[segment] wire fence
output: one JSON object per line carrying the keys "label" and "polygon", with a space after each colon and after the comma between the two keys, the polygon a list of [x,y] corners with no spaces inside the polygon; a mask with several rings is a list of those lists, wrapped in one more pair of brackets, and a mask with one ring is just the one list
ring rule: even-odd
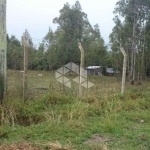
{"label": "wire fence", "polygon": [[[33,100],[45,95],[46,94],[47,94],[67,95],[79,97],[79,83],[74,80],[76,77],[77,79],[79,75],[72,72],[71,74],[71,72],[63,76],[65,82],[60,82],[56,77],[56,71],[28,71],[27,74],[27,88],[25,92],[25,96],[26,100]],[[88,76],[87,79],[89,82],[93,83],[93,86],[89,88],[82,86],[83,97],[89,97],[94,98],[95,96],[106,95],[115,94],[120,92],[121,86],[121,77],[111,76]],[[14,97],[18,97],[23,98],[23,71],[16,70],[8,70],[7,73],[7,88],[8,94],[12,95]],[[70,85],[71,86],[66,86],[66,77],[68,82],[69,79]]]}

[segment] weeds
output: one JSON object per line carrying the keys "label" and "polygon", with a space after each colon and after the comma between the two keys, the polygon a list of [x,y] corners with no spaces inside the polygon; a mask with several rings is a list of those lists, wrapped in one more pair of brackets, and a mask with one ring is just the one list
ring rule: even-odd
{"label": "weeds", "polygon": [[[41,95],[37,95],[24,103],[20,97],[16,95],[9,97],[12,93],[10,90],[4,105],[0,107],[0,142],[9,144],[14,143],[20,143],[20,140],[24,142],[29,141],[34,144],[36,143],[39,148],[52,149],[53,146],[70,150],[72,149],[83,150],[128,150],[126,149],[135,150],[149,150],[150,136],[149,132],[150,118],[149,112],[150,108],[148,87],[149,83],[145,86],[146,83],[143,84],[145,88],[135,86],[131,87],[127,82],[127,90],[124,96],[120,94],[120,80],[113,77],[107,79],[104,77],[91,77],[88,79],[96,85],[93,87],[80,99],[72,94],[68,94],[61,92],[54,88],[53,90]],[[95,134],[99,134],[109,138],[112,136],[113,140],[95,144],[82,144],[87,140],[91,138]],[[49,143],[47,144],[40,144],[42,143]]]}
{"label": "weeds", "polygon": [[4,77],[0,72],[0,104],[3,104],[4,94]]}

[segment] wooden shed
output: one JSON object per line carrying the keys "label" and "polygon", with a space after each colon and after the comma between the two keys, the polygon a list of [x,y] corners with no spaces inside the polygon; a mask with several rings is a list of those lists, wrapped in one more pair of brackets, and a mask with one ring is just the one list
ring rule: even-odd
{"label": "wooden shed", "polygon": [[99,76],[103,74],[103,67],[101,66],[89,66],[84,69],[87,70],[87,75],[98,75]]}

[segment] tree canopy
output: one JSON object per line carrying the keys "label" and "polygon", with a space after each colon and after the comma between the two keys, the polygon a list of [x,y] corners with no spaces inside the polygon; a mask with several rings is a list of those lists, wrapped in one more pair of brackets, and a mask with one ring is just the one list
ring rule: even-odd
{"label": "tree canopy", "polygon": [[[64,4],[63,8],[59,12],[59,16],[53,19],[53,23],[58,25],[56,31],[54,31],[49,27],[48,33],[45,36],[42,43],[40,43],[38,48],[34,48],[30,35],[28,31],[26,31],[28,39],[28,68],[31,69],[39,69],[50,70],[55,69],[69,62],[73,62],[79,65],[80,63],[80,51],[78,47],[78,42],[81,42],[85,50],[85,65],[105,65],[105,56],[107,52],[105,44],[103,38],[101,37],[99,25],[97,24],[92,27],[87,17],[86,13],[82,11],[82,8],[79,1],[76,1],[74,5],[70,7],[69,3]],[[18,41],[15,36],[11,36],[13,37],[8,38],[8,67],[12,69],[22,69],[23,53],[21,42]]]}
{"label": "tree canopy", "polygon": [[128,55],[128,74],[130,78],[131,83],[134,83],[136,76],[144,76],[149,74],[149,62],[147,58],[148,55],[149,57],[149,49],[150,47],[148,46],[149,34],[148,36],[150,17],[150,1],[148,0],[119,0],[116,4],[116,6],[114,10],[114,14],[116,14],[116,15],[114,19],[115,25],[110,36],[110,41],[112,44],[112,51],[118,55],[120,47],[122,46],[125,48]]}

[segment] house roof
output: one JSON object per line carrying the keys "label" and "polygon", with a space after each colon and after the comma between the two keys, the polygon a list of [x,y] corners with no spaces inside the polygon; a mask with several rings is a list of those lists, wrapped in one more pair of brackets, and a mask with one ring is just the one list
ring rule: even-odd
{"label": "house roof", "polygon": [[86,67],[86,69],[98,69],[103,67],[101,66],[90,66]]}

